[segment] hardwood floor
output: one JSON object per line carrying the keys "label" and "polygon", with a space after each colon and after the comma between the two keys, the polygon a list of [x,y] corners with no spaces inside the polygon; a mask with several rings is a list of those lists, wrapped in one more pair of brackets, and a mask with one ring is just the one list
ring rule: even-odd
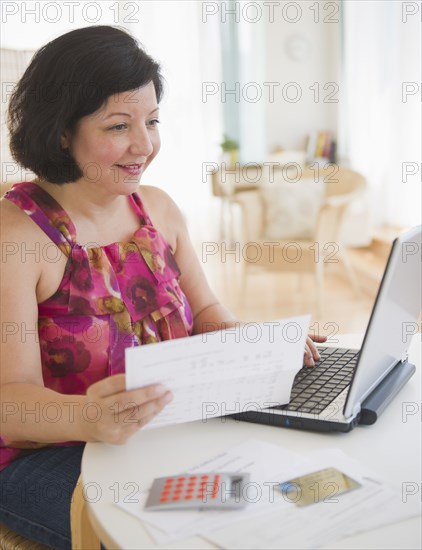
{"label": "hardwood floor", "polygon": [[316,312],[316,301],[313,276],[306,274],[301,275],[290,273],[267,272],[256,269],[247,276],[246,288],[241,287],[242,265],[229,258],[224,264],[216,257],[208,258],[203,266],[208,279],[213,289],[221,301],[239,318],[246,321],[259,321],[272,320],[310,313],[312,317],[311,325],[312,331],[334,338],[335,334],[365,331],[375,296],[372,296],[363,291],[357,296],[342,274],[334,271],[327,273],[325,280],[325,294],[323,315],[319,318]]}

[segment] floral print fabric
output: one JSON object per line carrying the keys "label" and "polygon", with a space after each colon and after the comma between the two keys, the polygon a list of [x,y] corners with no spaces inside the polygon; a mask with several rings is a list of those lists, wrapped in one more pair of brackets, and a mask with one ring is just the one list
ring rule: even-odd
{"label": "floral print fabric", "polygon": [[[38,328],[44,385],[62,394],[84,394],[91,384],[110,375],[124,372],[124,352],[125,348],[191,335],[193,322],[191,309],[178,283],[180,272],[169,245],[152,224],[143,207],[140,197],[136,193],[127,198],[139,217],[140,226],[128,243],[113,243],[106,246],[86,247],[77,243],[74,225],[64,210],[49,194],[36,184],[26,182],[15,184],[5,196],[25,212],[42,229],[67,257],[64,275],[57,291],[48,299],[38,305]],[[19,451],[10,447],[1,449],[9,454],[0,461],[0,468],[10,462]]]}

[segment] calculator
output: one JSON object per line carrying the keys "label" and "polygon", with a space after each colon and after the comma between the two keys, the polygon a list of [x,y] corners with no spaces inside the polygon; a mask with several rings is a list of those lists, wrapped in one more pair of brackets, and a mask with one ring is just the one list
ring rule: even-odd
{"label": "calculator", "polygon": [[236,509],[243,508],[247,503],[247,487],[250,476],[244,473],[220,473],[207,473],[183,474],[180,475],[156,478],[153,483],[145,506],[145,510],[194,509]]}

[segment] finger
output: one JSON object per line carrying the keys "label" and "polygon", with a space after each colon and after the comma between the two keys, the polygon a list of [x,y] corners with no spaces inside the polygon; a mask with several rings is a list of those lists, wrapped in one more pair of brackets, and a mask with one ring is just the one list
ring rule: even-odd
{"label": "finger", "polygon": [[129,407],[124,411],[117,415],[117,421],[124,424],[136,424],[141,422],[145,417],[149,417],[152,415],[157,414],[169,403],[173,400],[173,396],[172,392],[168,391],[161,397],[144,403],[140,405],[134,403],[132,407]]}
{"label": "finger", "polygon": [[327,337],[326,336],[318,335],[309,335],[309,338],[314,341],[318,343],[322,343],[326,341],[327,339]]}
{"label": "finger", "polygon": [[321,358],[317,348],[312,340],[308,336],[307,340],[307,344],[309,349],[310,349],[312,356],[314,360],[319,361]]}
{"label": "finger", "polygon": [[89,391],[90,394],[100,398],[109,396],[124,391],[126,386],[125,383],[126,378],[125,374],[116,374],[118,375],[113,375],[98,381],[92,384],[88,387],[87,394]]}
{"label": "finger", "polygon": [[161,384],[153,384],[141,388],[137,388],[133,390],[126,390],[126,374],[116,374],[118,375],[113,375],[92,384],[88,389],[87,393],[90,397],[103,398],[111,397],[117,400],[122,399],[127,402],[141,402],[151,400],[164,394],[168,390]]}
{"label": "finger", "polygon": [[309,349],[308,345],[305,345],[304,362],[307,367],[312,367],[315,365],[314,360],[312,356],[311,350]]}
{"label": "finger", "polygon": [[105,398],[103,406],[108,409],[118,413],[148,402],[161,397],[168,391],[161,383],[152,385],[127,391],[120,392]]}
{"label": "finger", "polygon": [[149,415],[145,416],[140,420],[138,424],[139,428],[141,428],[143,427],[156,417],[161,411],[161,409],[155,411]]}

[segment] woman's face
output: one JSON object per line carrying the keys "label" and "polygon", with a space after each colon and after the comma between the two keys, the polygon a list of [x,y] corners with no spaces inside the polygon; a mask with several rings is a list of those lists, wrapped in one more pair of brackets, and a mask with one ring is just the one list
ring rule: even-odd
{"label": "woman's face", "polygon": [[74,134],[65,133],[62,137],[62,146],[69,147],[71,153],[84,175],[79,182],[90,185],[100,186],[106,192],[120,195],[133,193],[139,184],[142,174],[160,150],[160,138],[158,128],[158,108],[154,85],[151,83],[139,89],[110,96],[104,106],[94,113],[79,120]]}

